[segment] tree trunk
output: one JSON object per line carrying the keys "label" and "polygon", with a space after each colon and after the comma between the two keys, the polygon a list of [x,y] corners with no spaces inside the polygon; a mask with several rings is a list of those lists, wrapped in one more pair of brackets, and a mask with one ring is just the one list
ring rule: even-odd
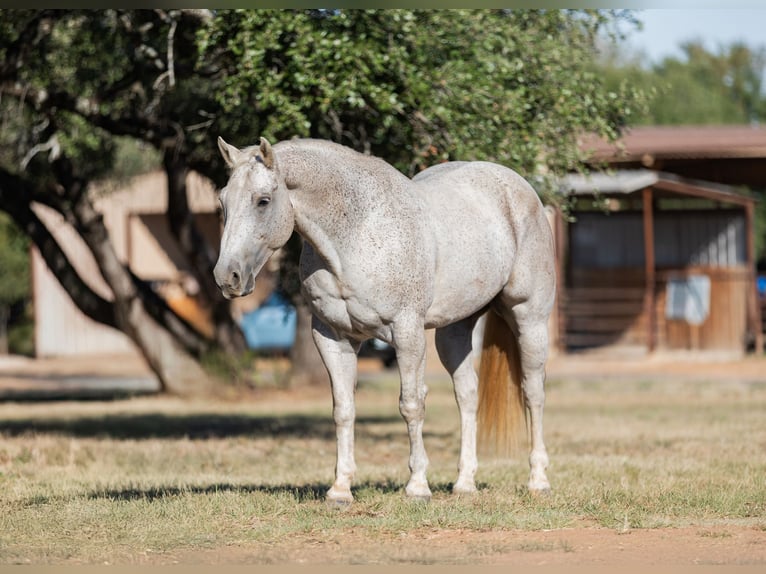
{"label": "tree trunk", "polygon": [[231,316],[230,304],[222,295],[214,279],[213,270],[216,262],[217,254],[196,227],[188,202],[186,179],[189,171],[185,163],[176,157],[173,149],[167,149],[164,155],[164,165],[168,181],[168,206],[167,215],[169,226],[181,249],[189,262],[195,277],[200,287],[200,293],[212,311],[216,343],[226,352],[234,355],[243,353],[247,347],[243,333]]}
{"label": "tree trunk", "polygon": [[86,196],[73,205],[72,211],[77,229],[95,257],[102,275],[113,292],[117,326],[134,342],[159,380],[163,390],[174,394],[187,395],[206,393],[211,390],[211,381],[199,364],[168,331],[158,324],[145,308],[130,273],[118,259],[111,243],[101,215],[96,211]]}
{"label": "tree trunk", "polygon": [[287,378],[288,386],[295,387],[314,385],[327,385],[329,381],[329,376],[314,342],[312,334],[312,314],[304,301],[300,299],[293,302],[296,308],[296,334],[294,343],[290,352],[291,368]]}

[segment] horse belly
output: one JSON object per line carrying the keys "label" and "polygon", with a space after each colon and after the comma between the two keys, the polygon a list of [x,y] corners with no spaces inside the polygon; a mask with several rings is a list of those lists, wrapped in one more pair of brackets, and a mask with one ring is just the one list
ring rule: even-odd
{"label": "horse belly", "polygon": [[434,299],[426,315],[426,328],[437,328],[445,326],[477,313],[489,304],[508,282],[510,274],[510,269],[506,262],[496,261],[496,265],[478,266],[464,266],[460,268],[453,268],[438,275],[435,282]]}
{"label": "horse belly", "polygon": [[436,212],[438,216],[433,219],[438,253],[435,275],[433,301],[426,316],[427,328],[444,326],[474,314],[490,303],[509,281],[516,250],[515,239],[506,221],[499,217],[496,209],[487,211],[475,204],[451,209],[441,209]]}

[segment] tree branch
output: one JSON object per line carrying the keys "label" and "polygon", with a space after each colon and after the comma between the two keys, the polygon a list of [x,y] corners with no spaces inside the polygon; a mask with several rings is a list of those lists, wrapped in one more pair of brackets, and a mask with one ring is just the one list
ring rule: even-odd
{"label": "tree branch", "polygon": [[34,212],[27,198],[33,195],[24,191],[25,184],[18,178],[0,169],[0,205],[3,211],[9,214],[17,225],[27,233],[37,247],[50,270],[70,296],[75,304],[85,315],[98,322],[113,327],[117,328],[113,304],[94,292],[82,279],[70,263],[66,255],[56,240]]}
{"label": "tree branch", "polygon": [[99,106],[97,100],[81,97],[77,97],[63,91],[49,91],[27,85],[22,86],[15,83],[0,86],[2,93],[10,96],[22,102],[29,102],[39,112],[49,112],[53,110],[64,110],[78,115],[93,125],[119,136],[130,136],[147,141],[159,146],[163,138],[163,127],[161,123],[148,120],[147,118],[139,115],[116,119],[108,115],[99,112]]}

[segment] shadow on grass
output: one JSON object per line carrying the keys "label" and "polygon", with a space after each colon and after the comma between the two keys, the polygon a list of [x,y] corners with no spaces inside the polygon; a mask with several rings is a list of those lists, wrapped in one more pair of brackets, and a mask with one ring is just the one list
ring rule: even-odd
{"label": "shadow on grass", "polygon": [[[263,493],[273,495],[285,494],[294,497],[296,502],[323,501],[330,484],[323,484],[319,483],[303,485],[263,485],[220,483],[201,486],[168,487],[109,489],[92,491],[87,497],[94,500],[103,499],[115,501],[146,500],[150,501],[187,494],[198,495],[208,495],[222,492],[245,493]],[[404,492],[404,484],[388,481],[361,483],[352,487],[352,492],[357,499],[360,491],[373,491],[377,493],[389,495]],[[442,493],[451,493],[452,483],[437,483],[429,485],[433,494]]]}
{"label": "shadow on grass", "polygon": [[[318,415],[292,415],[276,416],[272,415],[214,414],[172,415],[156,413],[144,414],[114,414],[92,417],[45,419],[28,418],[24,419],[0,420],[0,434],[15,436],[31,433],[45,433],[78,437],[98,437],[123,439],[176,438],[207,439],[244,436],[256,438],[280,436],[285,437],[335,439],[334,423],[331,417]],[[357,427],[369,424],[402,424],[401,418],[397,415],[375,417],[371,416],[357,418]]]}

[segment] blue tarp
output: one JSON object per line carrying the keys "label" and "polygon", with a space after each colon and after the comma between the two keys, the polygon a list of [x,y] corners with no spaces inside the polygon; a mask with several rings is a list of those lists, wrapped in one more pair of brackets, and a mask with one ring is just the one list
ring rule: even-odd
{"label": "blue tarp", "polygon": [[766,297],[766,275],[762,275],[757,277],[757,286],[758,292],[761,297]]}
{"label": "blue tarp", "polygon": [[266,299],[259,308],[243,315],[240,325],[243,331],[247,344],[251,349],[260,350],[287,350],[291,348],[295,340],[296,322],[296,310],[284,296],[275,292]]}

